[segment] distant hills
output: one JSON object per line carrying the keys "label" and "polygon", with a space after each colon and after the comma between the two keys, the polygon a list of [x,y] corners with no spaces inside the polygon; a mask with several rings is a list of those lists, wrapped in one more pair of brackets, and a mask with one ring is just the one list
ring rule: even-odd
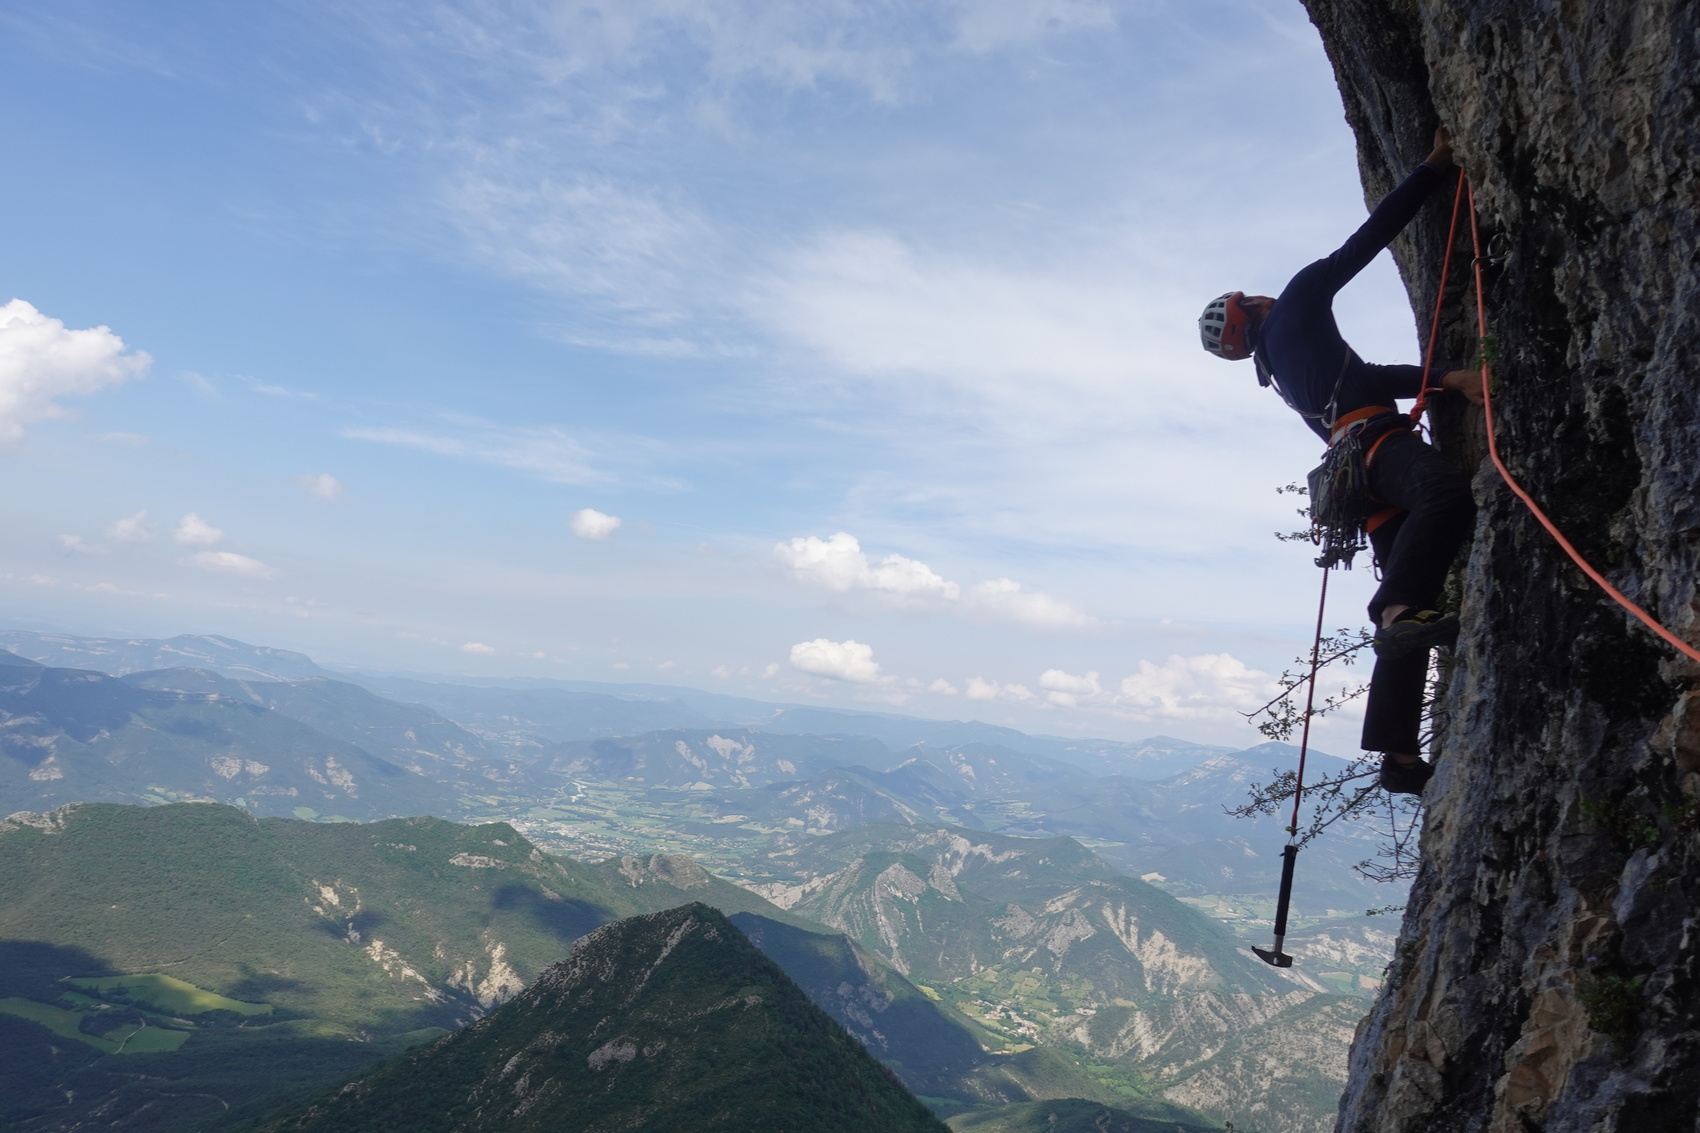
{"label": "distant hills", "polygon": [[976,721],[938,721],[907,716],[776,703],[664,685],[535,679],[427,679],[328,670],[301,653],[253,645],[218,636],[182,635],[167,639],[94,638],[23,630],[0,630],[0,648],[52,667],[90,669],[117,676],[174,668],[198,669],[239,680],[291,680],[321,678],[358,684],[387,699],[426,706],[484,737],[521,746],[631,735],[670,729],[745,727],[770,733],[870,739],[897,751],[921,743],[936,748],[982,743],[1068,761],[1092,773],[1164,778],[1226,749],[1161,737],[1135,742],[1036,736]]}
{"label": "distant hills", "polygon": [[397,1060],[287,1118],[262,1123],[265,1133],[384,1133],[404,1129],[414,1133],[666,1133],[683,1129],[730,1133],[944,1133],[944,1127],[720,913],[700,902],[603,926],[579,941],[568,958],[550,967],[529,989],[474,1025]]}
{"label": "distant hills", "polygon": [[204,693],[157,689],[87,670],[50,668],[0,652],[0,810],[45,809],[71,801],[161,802],[192,799],[235,803],[260,812],[359,819],[458,810],[454,793],[444,784],[412,772],[351,743],[335,739],[287,715],[244,700]]}
{"label": "distant hills", "polygon": [[[1119,1120],[1166,1120],[1161,1104],[1197,1105],[1266,1133],[1312,1133],[1326,1127],[1361,999],[1383,973],[1396,925],[1361,912],[1400,899],[1354,876],[1351,864],[1374,853],[1374,831],[1345,824],[1303,852],[1290,944],[1301,962],[1284,976],[1250,960],[1245,938],[1267,938],[1279,861],[1280,823],[1233,820],[1223,809],[1294,763],[1295,748],[1272,743],[1237,752],[1158,737],[1138,744],[1032,736],[995,726],[773,704],[667,686],[527,681],[459,683],[329,672],[302,655],[216,638],[117,641],[11,631],[0,654],[0,814],[25,811],[0,836],[0,963],[23,974],[1,982],[0,1090],[44,1107],[31,1128],[72,1128],[98,1108],[220,1123],[206,1096],[251,1117],[267,1105],[254,1066],[275,1064],[278,1087],[293,1091],[370,1063],[478,1017],[525,985],[595,926],[700,901],[731,917],[825,1011],[941,1114],[1072,1097]],[[148,998],[142,986],[65,988],[64,977],[184,979],[190,991],[264,1008],[246,1023]],[[113,1061],[154,1060],[177,1087],[167,1104]],[[67,802],[144,803],[155,809],[83,807],[38,817]],[[63,1111],[43,1082],[83,1100]],[[1313,752],[1313,775],[1346,766]],[[158,806],[192,800],[242,808]],[[1046,1110],[1061,1123],[1088,1111]]]}

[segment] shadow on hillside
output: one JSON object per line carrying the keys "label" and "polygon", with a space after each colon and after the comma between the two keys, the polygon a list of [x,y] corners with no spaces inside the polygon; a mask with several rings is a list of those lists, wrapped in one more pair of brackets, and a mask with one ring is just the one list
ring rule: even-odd
{"label": "shadow on hillside", "polygon": [[619,918],[609,909],[582,900],[563,898],[552,900],[535,889],[519,883],[510,883],[497,888],[492,896],[492,908],[499,911],[519,913],[528,917],[534,925],[553,935],[564,943],[570,943],[601,925]]}
{"label": "shadow on hillside", "polygon": [[310,986],[303,981],[284,976],[278,973],[257,971],[246,964],[237,964],[238,969],[242,972],[242,978],[229,985],[222,992],[231,998],[250,1003],[268,1003],[277,993],[301,990]]}
{"label": "shadow on hillside", "polygon": [[117,969],[99,957],[83,949],[49,944],[43,941],[0,941],[0,997],[20,997],[53,1000],[63,989],[57,982],[64,977],[100,976],[117,974]]}

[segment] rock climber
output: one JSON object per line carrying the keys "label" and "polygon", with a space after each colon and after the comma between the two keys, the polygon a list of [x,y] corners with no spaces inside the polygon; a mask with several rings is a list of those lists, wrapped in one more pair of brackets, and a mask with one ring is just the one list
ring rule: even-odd
{"label": "rock climber", "polygon": [[[1395,400],[1417,398],[1427,377],[1420,366],[1367,364],[1345,343],[1332,314],[1332,299],[1405,227],[1452,167],[1451,136],[1441,127],[1428,156],[1377,205],[1367,220],[1338,250],[1300,270],[1276,298],[1231,292],[1211,302],[1198,322],[1205,350],[1228,360],[1254,359],[1260,385],[1273,387],[1319,436],[1332,445],[1353,429],[1365,454],[1371,507],[1381,507],[1365,523],[1383,578],[1368,607],[1376,659],[1370,683],[1361,744],[1366,751],[1383,753],[1379,782],[1390,793],[1420,794],[1433,770],[1420,756],[1421,710],[1430,649],[1456,643],[1459,621],[1434,609],[1456,552],[1474,528],[1475,508],[1466,475],[1417,436],[1410,419],[1396,410]],[[1478,370],[1450,370],[1429,387],[1459,392],[1478,405],[1482,399]]]}

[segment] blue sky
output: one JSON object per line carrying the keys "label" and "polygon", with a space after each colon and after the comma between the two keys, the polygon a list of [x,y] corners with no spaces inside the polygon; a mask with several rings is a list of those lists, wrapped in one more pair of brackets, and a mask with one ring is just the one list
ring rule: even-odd
{"label": "blue sky", "polygon": [[[1269,534],[1297,524],[1274,486],[1301,477],[1318,456],[1310,434],[1249,373],[1197,349],[1196,312],[1224,289],[1270,290],[1344,238],[1365,214],[1350,137],[1319,41],[1297,4],[1251,0],[962,0],[932,3],[634,0],[613,6],[523,1],[135,5],[0,3],[7,243],[0,270],[0,465],[10,516],[0,536],[0,592],[11,624],[122,634],[221,633],[373,669],[672,682],[742,694],[993,720],[1044,732],[1254,742],[1238,715],[1307,642],[1317,578],[1306,553]],[[1340,300],[1341,326],[1366,357],[1415,362],[1413,320],[1385,255]],[[1372,578],[1362,569],[1338,579],[1332,624],[1356,624]],[[1351,748],[1344,723],[1323,740]]]}

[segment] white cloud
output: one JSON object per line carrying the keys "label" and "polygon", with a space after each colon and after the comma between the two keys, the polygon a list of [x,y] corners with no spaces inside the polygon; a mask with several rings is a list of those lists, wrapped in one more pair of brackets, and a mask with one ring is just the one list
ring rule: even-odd
{"label": "white cloud", "polygon": [[338,503],[347,497],[348,488],[329,473],[321,473],[317,475],[305,474],[294,477],[294,482],[298,484],[313,498],[329,503]]}
{"label": "white cloud", "polygon": [[595,541],[606,541],[623,523],[619,517],[604,513],[592,508],[586,507],[574,513],[570,519],[569,526],[574,535],[584,539]]}
{"label": "white cloud", "polygon": [[480,642],[467,642],[458,647],[461,652],[478,656],[489,656],[497,653],[494,648]]}
{"label": "white cloud", "polygon": [[1023,591],[1020,584],[1010,579],[1002,578],[976,584],[966,595],[965,606],[982,611],[993,617],[1045,630],[1086,630],[1097,626],[1097,620],[1073,605],[1040,592]]}
{"label": "white cloud", "polygon": [[1039,681],[1041,688],[1048,690],[1046,699],[1049,703],[1062,707],[1073,707],[1077,705],[1079,698],[1097,696],[1102,692],[1098,672],[1093,671],[1081,676],[1074,676],[1061,669],[1052,669],[1044,672]]}
{"label": "white cloud", "polygon": [[115,541],[131,543],[143,543],[151,541],[156,535],[155,527],[147,522],[148,509],[142,509],[132,515],[115,521],[107,527],[107,536]]}
{"label": "white cloud", "polygon": [[956,695],[959,690],[944,678],[937,678],[928,687],[929,691],[939,695]]}
{"label": "white cloud", "polygon": [[92,554],[106,554],[106,548],[95,544],[90,544],[77,535],[69,534],[62,534],[56,537],[56,542],[69,554],[79,553]]}
{"label": "white cloud", "polygon": [[100,389],[144,376],[152,360],[143,352],[128,352],[122,339],[105,326],[76,330],[68,329],[62,321],[45,315],[23,299],[14,299],[0,307],[0,444],[15,444],[24,437],[24,426],[35,421],[63,416],[65,411],[55,402],[57,398],[92,394]]}
{"label": "white cloud", "polygon": [[281,572],[256,559],[229,551],[204,551],[196,553],[189,561],[193,565],[210,571],[260,579],[274,579],[281,576]]}
{"label": "white cloud", "polygon": [[890,683],[893,678],[881,674],[879,664],[874,661],[871,646],[852,640],[834,642],[825,638],[818,638],[811,641],[796,644],[790,649],[789,662],[793,668],[809,674],[852,683],[873,685]]}
{"label": "white cloud", "polygon": [[1061,669],[1049,669],[1042,674],[1039,681],[1040,687],[1050,690],[1083,694],[1096,694],[1101,691],[1098,672],[1089,672],[1083,676],[1074,676]]}
{"label": "white cloud", "polygon": [[1023,685],[1017,683],[1003,684],[977,677],[969,677],[965,683],[967,697],[972,700],[987,701],[1023,702],[1032,699],[1034,694]]}
{"label": "white cloud", "polygon": [[1241,712],[1257,708],[1278,690],[1275,680],[1266,672],[1249,668],[1234,656],[1225,653],[1188,656],[1172,655],[1160,666],[1142,660],[1138,671],[1119,683],[1117,706],[1137,719],[1185,720],[1190,719],[1221,721],[1237,719]]}
{"label": "white cloud", "polygon": [[224,539],[224,532],[206,521],[196,513],[188,513],[180,518],[173,531],[173,539],[180,544],[208,546],[216,545]]}
{"label": "white cloud", "polygon": [[815,536],[800,537],[774,546],[775,558],[790,567],[799,581],[833,591],[871,590],[900,596],[927,595],[953,600],[960,596],[959,585],[945,580],[925,564],[898,554],[890,554],[876,564],[870,562],[856,538],[844,532],[838,532],[825,541]]}
{"label": "white cloud", "polygon": [[871,561],[854,536],[840,531],[824,540],[816,536],[798,537],[774,546],[774,556],[802,583],[835,592],[868,591],[902,603],[933,602],[938,609],[953,610],[961,614],[1017,623],[1038,629],[1083,631],[1098,627],[1097,620],[1071,604],[1037,591],[1024,591],[1020,583],[1007,578],[984,581],[965,590],[958,583],[947,580],[923,562],[892,553],[877,562]]}
{"label": "white cloud", "polygon": [[764,668],[762,672],[763,678],[771,680],[777,676],[780,670],[780,665],[776,662],[770,662]]}

